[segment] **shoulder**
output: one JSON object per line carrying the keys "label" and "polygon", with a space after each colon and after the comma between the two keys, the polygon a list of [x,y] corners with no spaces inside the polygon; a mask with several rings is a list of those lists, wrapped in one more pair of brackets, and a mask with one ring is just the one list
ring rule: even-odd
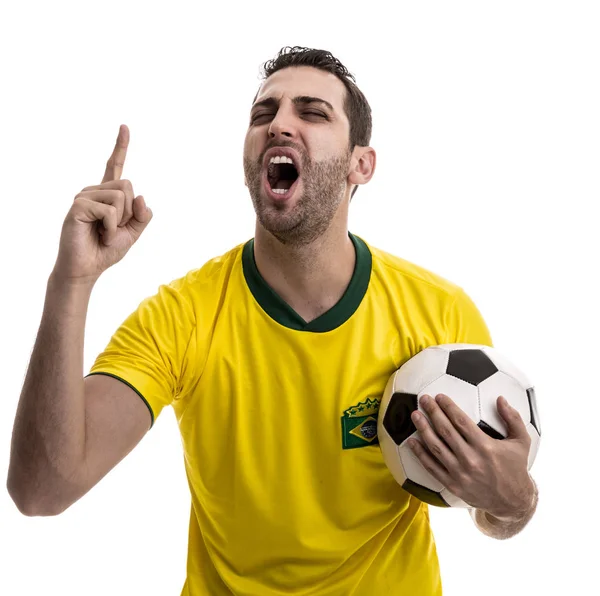
{"label": "shoulder", "polygon": [[223,254],[212,258],[200,267],[188,271],[185,275],[173,280],[168,284],[170,288],[192,298],[198,298],[206,295],[208,288],[213,292],[221,288],[229,277],[232,270],[240,258],[243,248],[247,241],[239,244]]}
{"label": "shoulder", "polygon": [[435,343],[470,343],[492,345],[489,330],[478,308],[463,287],[424,267],[372,246],[363,241],[372,253],[372,279],[375,285],[377,300],[388,301],[395,305],[399,299],[414,319],[421,313],[423,325],[428,326],[433,321],[435,329],[443,330],[435,336]]}
{"label": "shoulder", "polygon": [[460,286],[440,275],[422,266],[378,248],[361,238],[372,254],[372,267],[373,275],[383,283],[400,286],[410,286],[425,292],[431,292],[439,294],[445,297],[453,297],[462,290]]}

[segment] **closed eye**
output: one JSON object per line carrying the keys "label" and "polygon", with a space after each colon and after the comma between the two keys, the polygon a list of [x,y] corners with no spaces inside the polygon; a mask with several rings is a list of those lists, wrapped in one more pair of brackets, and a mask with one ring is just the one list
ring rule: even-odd
{"label": "closed eye", "polygon": [[[312,115],[317,116],[323,118],[327,120],[329,119],[327,115],[326,114],[314,111],[305,111],[304,110],[303,115]],[[273,116],[273,114],[271,113],[262,113],[256,115],[251,119],[251,123],[253,123],[260,118],[267,116]]]}

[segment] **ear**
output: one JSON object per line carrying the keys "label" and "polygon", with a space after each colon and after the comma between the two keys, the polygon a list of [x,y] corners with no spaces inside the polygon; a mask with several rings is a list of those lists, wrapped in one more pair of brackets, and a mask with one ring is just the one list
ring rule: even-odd
{"label": "ear", "polygon": [[374,174],[376,166],[376,151],[371,147],[359,147],[355,147],[351,161],[351,170],[348,176],[348,181],[350,185],[359,185],[368,183]]}

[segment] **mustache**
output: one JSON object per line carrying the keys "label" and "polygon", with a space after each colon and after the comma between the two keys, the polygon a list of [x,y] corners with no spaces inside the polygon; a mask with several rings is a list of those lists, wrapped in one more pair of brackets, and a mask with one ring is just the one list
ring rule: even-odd
{"label": "mustache", "polygon": [[265,155],[270,149],[275,148],[288,147],[293,149],[299,153],[302,162],[306,162],[306,158],[304,150],[294,142],[279,141],[277,142],[269,143],[265,148],[257,162],[262,164]]}

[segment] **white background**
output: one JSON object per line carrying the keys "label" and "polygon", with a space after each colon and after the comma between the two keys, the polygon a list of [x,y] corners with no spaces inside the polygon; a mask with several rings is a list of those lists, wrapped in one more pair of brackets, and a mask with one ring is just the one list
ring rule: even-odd
{"label": "white background", "polygon": [[[47,279],[56,258],[63,219],[81,188],[100,183],[121,123],[129,125],[131,140],[123,175],[154,211],[154,220],[125,258],[102,276],[93,292],[87,316],[84,375],[123,319],[160,286],[254,236],[254,211],[243,180],[242,149],[252,99],[259,86],[259,67],[286,44],[329,49],[355,76],[373,109],[373,145],[379,158],[374,179],[358,191],[351,203],[349,229],[373,244],[454,281],[473,298],[489,326],[495,347],[526,372],[536,387],[544,436],[532,473],[541,491],[537,514],[522,533],[507,541],[497,541],[480,534],[466,511],[430,508],[446,596],[593,593],[597,582],[597,425],[600,413],[595,344],[599,329],[595,290],[598,283],[597,213],[600,157],[599,18],[597,2],[514,1],[492,2],[251,2],[243,5],[190,2],[120,2],[26,2],[6,4],[0,13],[2,223],[0,237],[2,267],[1,354],[3,384],[0,423],[0,479],[6,478],[13,420],[43,308]],[[167,407],[136,449],[84,497],[62,515],[49,518],[21,516],[4,488],[0,492],[0,593],[8,595],[179,595],[185,578],[190,500],[174,411]]]}

